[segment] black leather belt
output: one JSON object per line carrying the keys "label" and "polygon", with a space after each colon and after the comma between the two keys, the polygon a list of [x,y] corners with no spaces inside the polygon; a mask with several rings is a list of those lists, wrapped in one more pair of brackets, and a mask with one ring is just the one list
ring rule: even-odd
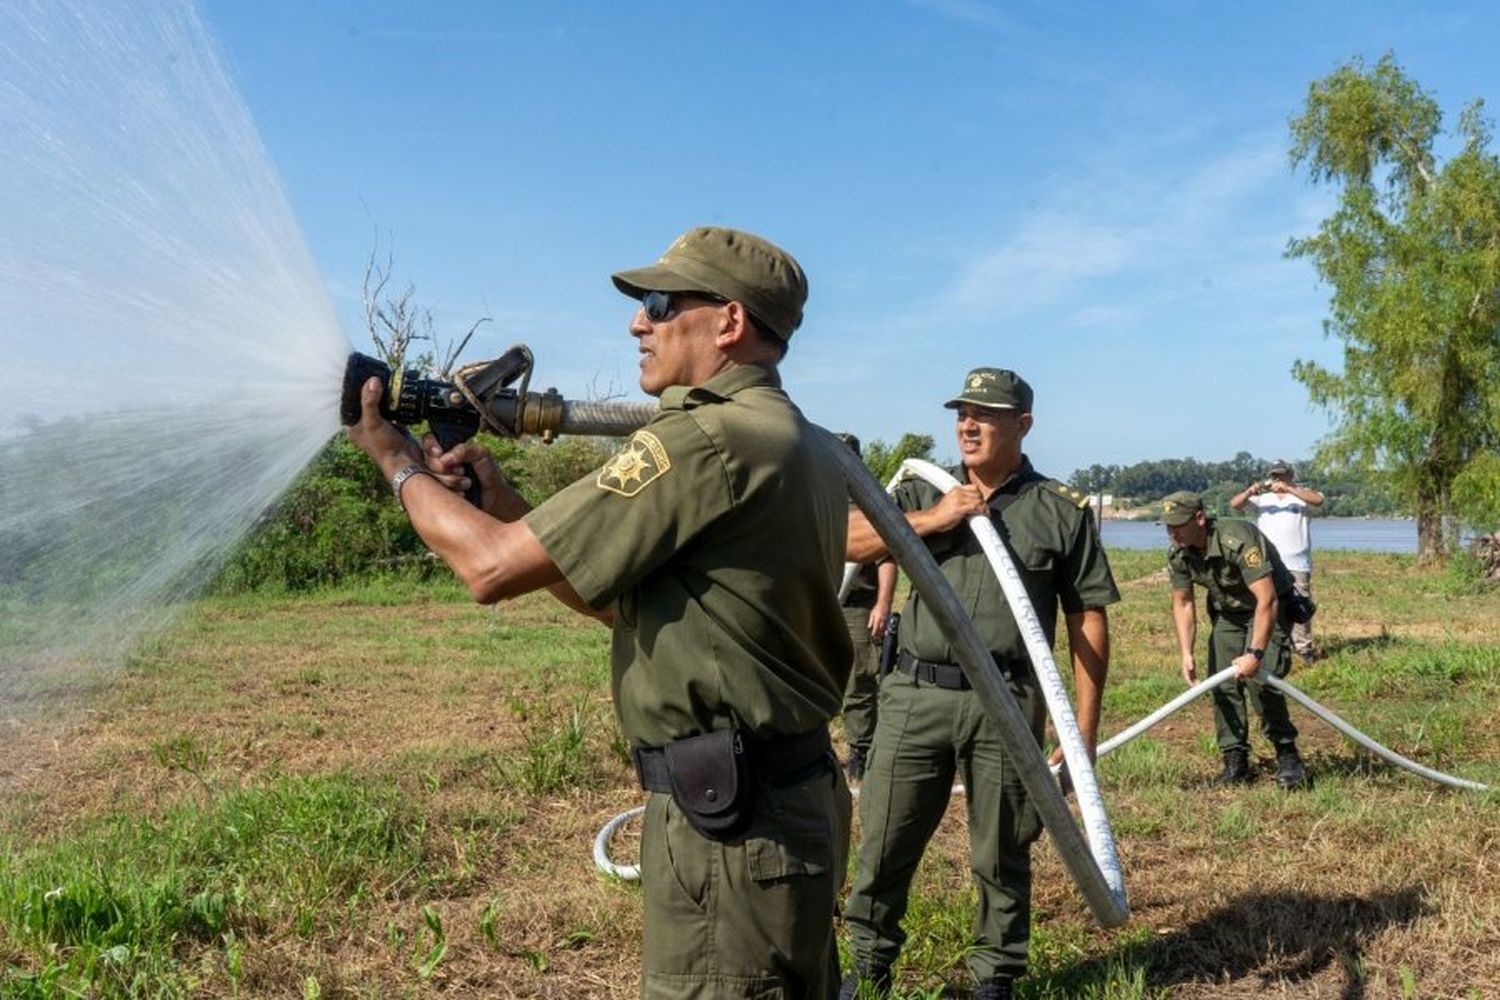
{"label": "black leather belt", "polygon": [[[836,763],[826,726],[802,734],[754,738],[745,736],[745,745],[761,779],[774,787],[783,787],[797,783]],[[664,747],[641,746],[632,749],[632,753],[640,786],[645,791],[670,793],[672,789]]]}
{"label": "black leather belt", "polygon": [[[971,685],[962,668],[955,664],[922,660],[903,650],[898,656],[896,666],[899,671],[912,677],[919,682],[950,690],[970,690]],[[1007,680],[1024,673],[1024,670],[1003,666],[996,661],[997,668]]]}

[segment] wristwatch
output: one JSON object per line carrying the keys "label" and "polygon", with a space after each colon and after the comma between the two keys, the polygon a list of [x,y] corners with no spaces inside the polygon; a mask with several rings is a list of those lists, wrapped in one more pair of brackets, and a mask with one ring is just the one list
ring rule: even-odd
{"label": "wristwatch", "polygon": [[391,487],[398,503],[405,509],[405,505],[402,496],[402,487],[413,475],[432,475],[421,463],[412,462],[400,469],[391,480]]}
{"label": "wristwatch", "polygon": [[1254,657],[1258,662],[1263,660],[1265,653],[1265,649],[1258,647],[1248,647],[1246,652]]}

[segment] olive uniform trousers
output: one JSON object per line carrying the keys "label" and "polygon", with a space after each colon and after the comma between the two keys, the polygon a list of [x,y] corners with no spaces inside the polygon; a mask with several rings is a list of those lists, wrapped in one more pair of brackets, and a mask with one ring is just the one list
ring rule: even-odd
{"label": "olive uniform trousers", "polygon": [[[1041,820],[1001,747],[998,729],[972,690],[949,690],[918,681],[910,675],[895,670],[883,679],[876,733],[860,797],[861,840],[857,880],[844,910],[855,961],[862,969],[894,964],[906,936],[900,925],[905,914],[911,881],[927,844],[946,811],[954,778],[960,779],[966,791],[972,871],[979,894],[973,944],[965,959],[977,980],[1025,973],[1030,926],[1031,846],[1042,831]],[[1039,743],[1043,730],[1046,705],[1029,671],[1009,684]]]}
{"label": "olive uniform trousers", "polygon": [[852,800],[841,770],[830,756],[827,767],[782,788],[760,782],[754,819],[744,833],[724,842],[707,838],[691,826],[669,793],[652,793],[647,801],[642,838],[642,884],[645,904],[642,996],[654,1000],[745,998],[768,1000],[831,997],[839,987],[839,967],[831,920],[846,871]]}
{"label": "olive uniform trousers", "polygon": [[[1294,742],[1298,733],[1290,719],[1284,694],[1258,681],[1229,681],[1214,688],[1215,727],[1219,752],[1249,749],[1249,723],[1246,704],[1247,698],[1259,718],[1262,734],[1275,746]],[[1225,668],[1248,648],[1254,612],[1230,614],[1211,610],[1212,631],[1210,636],[1208,670],[1210,676]],[[1275,625],[1263,661],[1263,667],[1277,678],[1284,677],[1290,672],[1291,659],[1286,620]]]}
{"label": "olive uniform trousers", "polygon": [[844,732],[850,749],[868,752],[873,736],[878,711],[880,646],[872,638],[869,631],[870,607],[856,606],[845,606],[843,610],[854,651],[854,656],[842,708]]}

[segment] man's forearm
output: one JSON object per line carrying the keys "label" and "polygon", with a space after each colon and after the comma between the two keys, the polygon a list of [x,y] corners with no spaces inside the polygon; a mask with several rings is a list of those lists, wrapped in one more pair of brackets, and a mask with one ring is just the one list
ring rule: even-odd
{"label": "man's forearm", "polygon": [[[890,556],[890,550],[863,512],[850,511],[845,557],[846,561],[858,563],[870,562]],[[920,538],[938,530],[937,519],[932,509],[905,513],[906,520]]]}
{"label": "man's forearm", "polygon": [[1067,615],[1067,625],[1074,672],[1077,705],[1076,710],[1078,725],[1091,755],[1096,747],[1103,692],[1107,678],[1110,654],[1107,612],[1101,607]]}
{"label": "man's forearm", "polygon": [[429,476],[416,474],[404,483],[401,496],[412,524],[427,546],[450,566],[478,602],[486,604],[559,583],[562,575],[524,521],[501,522],[476,508]]}
{"label": "man's forearm", "polygon": [[1258,599],[1252,624],[1250,646],[1264,650],[1269,645],[1278,613],[1278,600],[1273,592],[1268,599],[1258,595]]}
{"label": "man's forearm", "polygon": [[1182,601],[1174,599],[1172,612],[1175,632],[1178,641],[1180,654],[1184,657],[1193,656],[1196,640],[1196,612],[1194,603],[1190,600]]}
{"label": "man's forearm", "polygon": [[519,520],[532,510],[532,505],[523,498],[508,482],[504,482],[498,489],[487,489],[481,499],[487,512],[499,520],[507,523]]}
{"label": "man's forearm", "polygon": [[1292,489],[1295,495],[1306,503],[1312,506],[1319,507],[1323,505],[1325,501],[1325,495],[1319,491],[1307,487],[1294,486]]}
{"label": "man's forearm", "polygon": [[893,604],[898,572],[897,564],[892,560],[887,559],[879,564],[877,568],[877,589],[876,608],[888,613]]}

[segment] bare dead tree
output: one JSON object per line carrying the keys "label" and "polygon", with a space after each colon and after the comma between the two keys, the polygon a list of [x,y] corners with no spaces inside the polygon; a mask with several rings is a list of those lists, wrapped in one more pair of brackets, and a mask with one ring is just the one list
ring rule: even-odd
{"label": "bare dead tree", "polygon": [[[394,370],[413,369],[426,373],[436,370],[441,377],[449,377],[457,358],[481,325],[492,320],[488,316],[477,319],[456,343],[451,337],[441,347],[434,332],[434,319],[431,309],[415,302],[415,284],[408,283],[399,293],[390,291],[394,268],[394,251],[389,249],[381,256],[381,236],[377,228],[373,247],[364,272],[362,295],[367,330],[381,359]],[[429,344],[426,350],[413,354],[413,344]],[[436,363],[436,352],[442,350],[443,361],[440,367]]]}

